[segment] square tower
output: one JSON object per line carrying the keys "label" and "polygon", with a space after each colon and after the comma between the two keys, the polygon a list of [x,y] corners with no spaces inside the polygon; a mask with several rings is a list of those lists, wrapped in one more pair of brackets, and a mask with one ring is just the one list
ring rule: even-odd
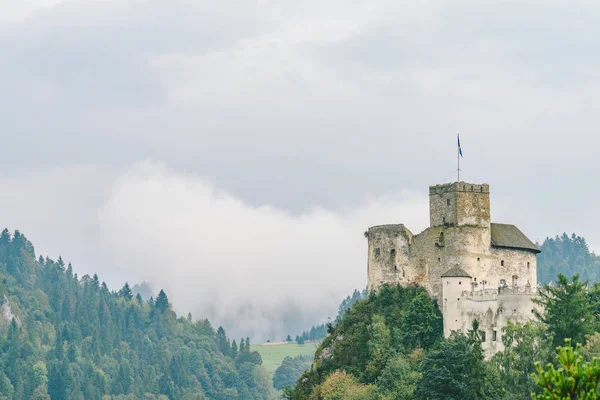
{"label": "square tower", "polygon": [[490,228],[490,211],[489,188],[489,184],[473,184],[460,181],[446,184],[434,185],[429,187],[430,205],[430,227],[449,226],[468,226]]}

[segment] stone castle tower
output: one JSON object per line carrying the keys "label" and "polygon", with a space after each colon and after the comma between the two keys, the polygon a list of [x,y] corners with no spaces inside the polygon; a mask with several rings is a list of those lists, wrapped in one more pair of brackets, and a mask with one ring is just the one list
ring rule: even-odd
{"label": "stone castle tower", "polygon": [[536,291],[536,255],[541,251],[515,225],[491,223],[489,185],[460,182],[429,186],[430,226],[415,236],[403,224],[385,225],[370,227],[366,233],[368,240],[368,289],[374,289],[383,284],[417,284],[425,287],[433,298],[437,299],[444,318],[444,332],[447,337],[452,330],[468,330],[474,318],[478,320],[485,340],[484,347],[489,354],[501,349],[501,328],[506,325],[507,320],[525,321],[531,318],[534,306],[531,300]]}

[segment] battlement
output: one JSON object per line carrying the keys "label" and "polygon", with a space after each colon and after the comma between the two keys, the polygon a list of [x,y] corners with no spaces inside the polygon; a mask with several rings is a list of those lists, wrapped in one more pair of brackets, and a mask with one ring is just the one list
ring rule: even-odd
{"label": "battlement", "polygon": [[530,297],[536,294],[537,290],[529,285],[524,286],[505,286],[494,289],[466,290],[461,292],[461,299],[465,300],[480,301],[495,301],[505,295],[523,295]]}
{"label": "battlement", "polygon": [[431,195],[447,193],[456,192],[464,192],[485,193],[489,194],[489,184],[475,184],[462,181],[456,182],[442,184],[432,185],[429,188],[429,194]]}
{"label": "battlement", "polygon": [[379,225],[371,227],[365,232],[365,237],[369,238],[373,238],[375,236],[397,236],[401,235],[408,238],[412,238],[412,234],[404,224],[388,224],[384,225]]}
{"label": "battlement", "polygon": [[444,184],[434,185],[429,187],[430,207],[430,226],[433,227],[464,226],[464,225],[490,228],[490,217],[489,184],[474,184],[461,181]]}

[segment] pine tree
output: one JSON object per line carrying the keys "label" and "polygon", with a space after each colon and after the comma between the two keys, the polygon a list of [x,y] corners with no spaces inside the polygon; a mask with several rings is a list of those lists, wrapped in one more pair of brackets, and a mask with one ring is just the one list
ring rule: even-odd
{"label": "pine tree", "polygon": [[169,305],[168,299],[166,293],[161,289],[157,297],[154,305],[156,309],[160,311],[161,313],[166,311],[168,309]]}
{"label": "pine tree", "polygon": [[119,292],[119,294],[127,300],[129,301],[132,300],[133,296],[133,294],[130,287],[128,283],[126,282],[122,289]]}
{"label": "pine tree", "polygon": [[231,350],[230,347],[224,328],[220,325],[216,332],[217,338],[217,343],[221,352],[226,355],[230,355]]}
{"label": "pine tree", "polygon": [[593,326],[594,317],[592,313],[592,305],[589,300],[587,294],[587,282],[580,282],[578,274],[573,275],[571,283],[565,275],[559,273],[557,285],[552,286],[548,285],[544,285],[542,290],[539,291],[539,297],[532,300],[537,304],[542,305],[541,310],[533,310],[537,318],[548,326],[548,330],[553,336],[555,345],[560,346],[566,338],[571,338],[576,343],[585,343],[585,335],[590,334]]}
{"label": "pine tree", "polygon": [[235,338],[232,342],[231,347],[231,354],[232,358],[236,359],[238,352],[238,347],[236,343]]}
{"label": "pine tree", "polygon": [[540,362],[536,362],[537,373],[532,375],[535,381],[542,391],[541,395],[532,394],[532,400],[571,399],[598,399],[600,394],[600,359],[595,358],[592,362],[583,362],[583,358],[580,354],[581,345],[579,343],[574,351],[571,343],[571,339],[565,339],[565,347],[557,347],[558,359],[561,366],[557,371],[552,364],[548,364],[547,370],[544,370]]}

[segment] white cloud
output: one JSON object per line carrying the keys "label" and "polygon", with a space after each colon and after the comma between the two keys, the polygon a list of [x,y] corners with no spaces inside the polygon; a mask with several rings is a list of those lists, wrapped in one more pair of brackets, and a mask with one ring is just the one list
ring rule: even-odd
{"label": "white cloud", "polygon": [[426,196],[410,192],[367,198],[362,205],[336,212],[318,207],[297,216],[269,205],[251,206],[200,177],[177,172],[163,165],[146,161],[119,172],[88,167],[72,170],[59,170],[35,176],[22,176],[17,180],[3,184],[14,196],[0,200],[0,210],[18,210],[10,219],[8,211],[0,216],[12,228],[20,228],[42,251],[56,255],[59,250],[66,260],[72,260],[79,274],[96,272],[114,288],[120,287],[126,279],[132,283],[150,280],[156,289],[164,287],[178,312],[192,311],[196,317],[209,317],[213,323],[226,325],[233,334],[279,339],[335,316],[339,301],[354,290],[366,287],[366,243],[362,233],[373,224],[403,222],[416,232],[427,224]]}

